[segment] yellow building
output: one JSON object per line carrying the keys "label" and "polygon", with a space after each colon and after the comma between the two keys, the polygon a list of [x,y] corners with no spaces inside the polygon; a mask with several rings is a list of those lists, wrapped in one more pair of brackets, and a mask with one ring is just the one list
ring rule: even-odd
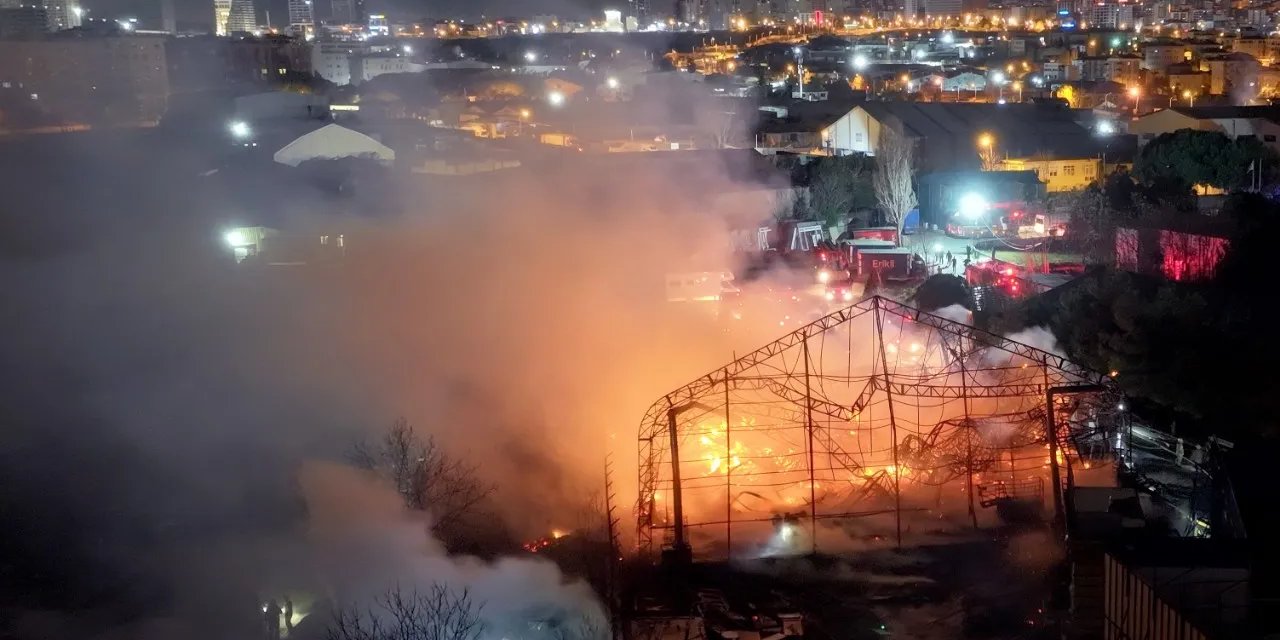
{"label": "yellow building", "polygon": [[999,169],[1007,171],[1021,171],[1028,170],[1036,172],[1039,179],[1046,184],[1046,190],[1051,193],[1084,189],[1099,178],[1101,171],[1101,160],[1096,158],[1054,159],[1030,157],[1026,158],[1009,158],[1001,162]]}

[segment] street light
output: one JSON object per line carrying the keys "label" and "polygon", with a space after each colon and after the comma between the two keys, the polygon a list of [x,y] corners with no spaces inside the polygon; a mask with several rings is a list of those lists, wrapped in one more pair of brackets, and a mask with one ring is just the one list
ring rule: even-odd
{"label": "street light", "polygon": [[855,55],[852,61],[852,65],[855,70],[861,70],[866,68],[868,64],[867,58],[863,55]]}
{"label": "street light", "polygon": [[561,106],[565,103],[566,97],[561,91],[552,91],[547,94],[547,99],[550,104],[555,107]]}
{"label": "street light", "polygon": [[990,132],[984,132],[979,135],[977,142],[979,150],[979,157],[982,163],[982,169],[985,171],[991,171],[995,169],[995,137]]}
{"label": "street light", "polygon": [[1194,106],[1194,102],[1195,94],[1188,90],[1183,90],[1182,95],[1183,99],[1189,101],[1189,106],[1193,108]]}
{"label": "street light", "polygon": [[617,89],[619,86],[619,80],[615,77],[610,77],[606,79],[606,84],[609,89]]}
{"label": "street light", "polygon": [[1128,90],[1128,95],[1134,99],[1134,115],[1136,116],[1138,112],[1139,105],[1139,101],[1141,94],[1141,89],[1137,86],[1131,86]]}
{"label": "street light", "polygon": [[532,63],[537,61],[538,57],[537,53],[533,51],[529,51],[524,54],[524,59],[528,62]]}
{"label": "street light", "polygon": [[234,138],[243,140],[249,138],[252,134],[252,130],[248,123],[242,120],[238,120],[230,123],[228,126],[229,131]]}

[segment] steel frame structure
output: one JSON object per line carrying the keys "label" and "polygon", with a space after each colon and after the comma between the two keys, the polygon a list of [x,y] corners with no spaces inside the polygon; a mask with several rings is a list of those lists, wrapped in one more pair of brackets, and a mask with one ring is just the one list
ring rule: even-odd
{"label": "steel frame structure", "polygon": [[[782,484],[806,494],[801,500],[816,531],[816,521],[893,511],[901,540],[902,486],[907,455],[916,465],[927,459],[934,463],[911,482],[943,482],[968,475],[970,497],[974,474],[990,468],[996,455],[979,437],[985,421],[1013,424],[1017,446],[1045,444],[1053,421],[1044,419],[1051,413],[1061,416],[1057,445],[1070,438],[1074,405],[1045,403],[1054,388],[1105,387],[1109,379],[1061,356],[881,297],[872,297],[822,317],[665,394],[648,408],[639,427],[639,493],[636,505],[637,539],[641,552],[653,552],[656,532],[673,531],[675,544],[685,544],[684,527],[724,524],[727,539],[732,537],[734,523],[766,520],[734,515],[743,494],[756,495],[753,483],[775,478]],[[732,430],[746,428],[750,437],[779,437],[793,445],[772,470],[750,469],[735,458]],[[722,435],[717,429],[697,426],[700,421],[723,419],[723,466],[713,463],[725,479],[705,475],[681,481],[698,457],[681,457],[679,448]],[[706,491],[719,485],[724,493],[724,516],[690,523],[682,502],[688,491]],[[875,437],[873,431],[888,431],[890,447],[879,450],[881,459],[847,435],[856,433],[849,427],[874,408],[888,411],[888,422],[857,437]],[[904,414],[921,409],[924,400],[931,411],[946,412],[945,403],[958,415],[926,424],[922,417],[913,432]],[[900,338],[906,330],[924,341],[906,364],[890,333],[896,330]],[[848,360],[844,375],[834,372],[822,354],[831,350]],[[735,417],[747,424],[745,415],[771,421],[763,426],[734,427]],[[658,501],[668,495],[675,515],[659,518]],[[855,351],[871,365],[855,376],[852,370]],[[865,503],[892,497],[893,507],[876,508]],[[838,487],[817,497],[818,482]],[[854,345],[857,323],[869,333]],[[784,439],[790,433],[799,434],[804,446]],[[1058,473],[1056,456],[1050,455],[1054,475]]]}

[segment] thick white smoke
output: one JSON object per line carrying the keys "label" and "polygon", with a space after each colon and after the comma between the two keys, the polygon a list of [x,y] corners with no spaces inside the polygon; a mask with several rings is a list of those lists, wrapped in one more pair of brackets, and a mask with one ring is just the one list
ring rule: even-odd
{"label": "thick white smoke", "polygon": [[538,628],[562,638],[582,638],[608,628],[603,609],[587,583],[567,580],[553,563],[534,557],[504,558],[491,562],[472,557],[447,555],[442,544],[430,536],[427,515],[405,509],[399,495],[388,485],[370,473],[337,464],[309,462],[300,469],[299,479],[310,517],[308,539],[315,555],[317,575],[340,609],[379,612],[375,602],[390,591],[428,593],[435,585],[447,587],[454,595],[466,592],[477,606],[484,627],[481,640],[536,636]]}

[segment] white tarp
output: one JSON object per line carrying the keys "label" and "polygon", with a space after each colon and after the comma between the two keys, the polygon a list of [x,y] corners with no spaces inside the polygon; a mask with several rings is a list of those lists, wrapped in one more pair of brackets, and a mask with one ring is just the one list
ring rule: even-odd
{"label": "white tarp", "polygon": [[375,158],[384,164],[391,164],[396,157],[393,150],[366,135],[336,124],[330,124],[295,139],[272,156],[275,162],[295,167],[308,160],[321,159],[330,160],[349,157],[368,157]]}

